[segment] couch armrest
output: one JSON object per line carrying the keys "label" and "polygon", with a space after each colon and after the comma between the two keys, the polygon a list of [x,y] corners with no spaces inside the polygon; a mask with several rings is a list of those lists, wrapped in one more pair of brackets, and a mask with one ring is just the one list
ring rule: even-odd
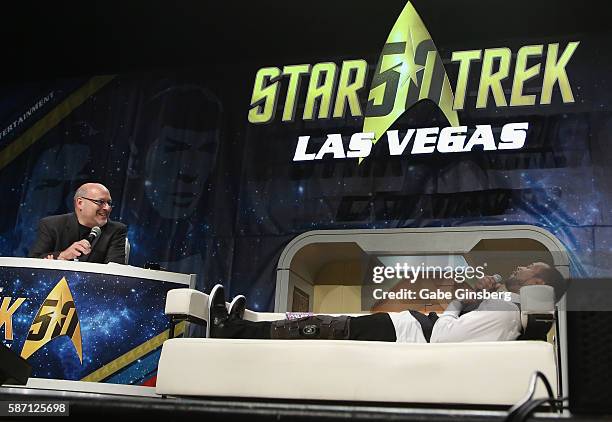
{"label": "couch armrest", "polygon": [[208,295],[196,290],[187,288],[174,289],[167,292],[165,308],[165,314],[176,320],[186,320],[197,323],[202,324],[206,321],[208,301]]}

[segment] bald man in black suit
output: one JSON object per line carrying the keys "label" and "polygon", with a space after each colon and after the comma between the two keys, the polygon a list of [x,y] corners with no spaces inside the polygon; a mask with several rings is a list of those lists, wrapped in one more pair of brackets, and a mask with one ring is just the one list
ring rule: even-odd
{"label": "bald man in black suit", "polygon": [[[74,213],[47,217],[42,219],[39,224],[37,238],[29,253],[29,257],[64,260],[74,260],[98,263],[105,263],[112,262],[125,264],[125,247],[127,232],[127,227],[121,223],[110,221],[109,216],[113,206],[110,193],[105,186],[95,183],[87,183],[78,188],[74,197]],[[92,244],[86,239],[94,226],[101,228],[101,234],[95,238]]]}

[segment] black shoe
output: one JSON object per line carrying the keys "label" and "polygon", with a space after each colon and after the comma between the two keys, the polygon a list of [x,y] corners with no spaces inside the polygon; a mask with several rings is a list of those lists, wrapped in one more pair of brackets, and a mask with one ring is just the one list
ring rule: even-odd
{"label": "black shoe", "polygon": [[246,306],[246,299],[244,295],[237,295],[230,304],[229,309],[229,321],[242,320],[244,315],[244,313]]}
{"label": "black shoe", "polygon": [[221,284],[217,284],[212,288],[208,301],[208,317],[206,335],[207,338],[211,338],[220,337],[218,332],[220,328],[222,328],[227,321],[229,316],[226,308],[224,290],[223,286]]}

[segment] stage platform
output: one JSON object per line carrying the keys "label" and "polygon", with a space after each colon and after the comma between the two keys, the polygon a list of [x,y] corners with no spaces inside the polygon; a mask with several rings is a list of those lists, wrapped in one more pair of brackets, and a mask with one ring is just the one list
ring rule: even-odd
{"label": "stage platform", "polygon": [[[153,418],[167,421],[197,419],[201,421],[216,420],[232,421],[236,420],[263,421],[295,420],[306,421],[310,420],[325,421],[343,420],[392,421],[503,421],[507,415],[506,409],[447,408],[443,407],[434,408],[410,404],[321,402],[254,400],[247,400],[239,398],[223,398],[207,397],[199,398],[161,397],[150,396],[144,397],[129,396],[122,394],[92,393],[19,387],[0,387],[0,401],[20,402],[35,401],[63,401],[69,403],[70,417],[92,417],[102,415],[106,417],[121,416],[144,418]],[[554,419],[583,421],[596,420],[591,418],[544,413],[539,413],[532,420],[550,421]],[[15,420],[24,420],[21,416]]]}

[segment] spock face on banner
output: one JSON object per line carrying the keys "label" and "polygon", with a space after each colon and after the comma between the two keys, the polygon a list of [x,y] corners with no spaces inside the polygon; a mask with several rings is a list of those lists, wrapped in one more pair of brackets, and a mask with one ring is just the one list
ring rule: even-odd
{"label": "spock face on banner", "polygon": [[145,170],[146,174],[145,191],[153,206],[163,218],[176,219],[188,218],[194,211],[201,197],[208,180],[213,165],[218,133],[215,129],[200,131],[163,126],[158,136],[151,145],[147,153]]}

